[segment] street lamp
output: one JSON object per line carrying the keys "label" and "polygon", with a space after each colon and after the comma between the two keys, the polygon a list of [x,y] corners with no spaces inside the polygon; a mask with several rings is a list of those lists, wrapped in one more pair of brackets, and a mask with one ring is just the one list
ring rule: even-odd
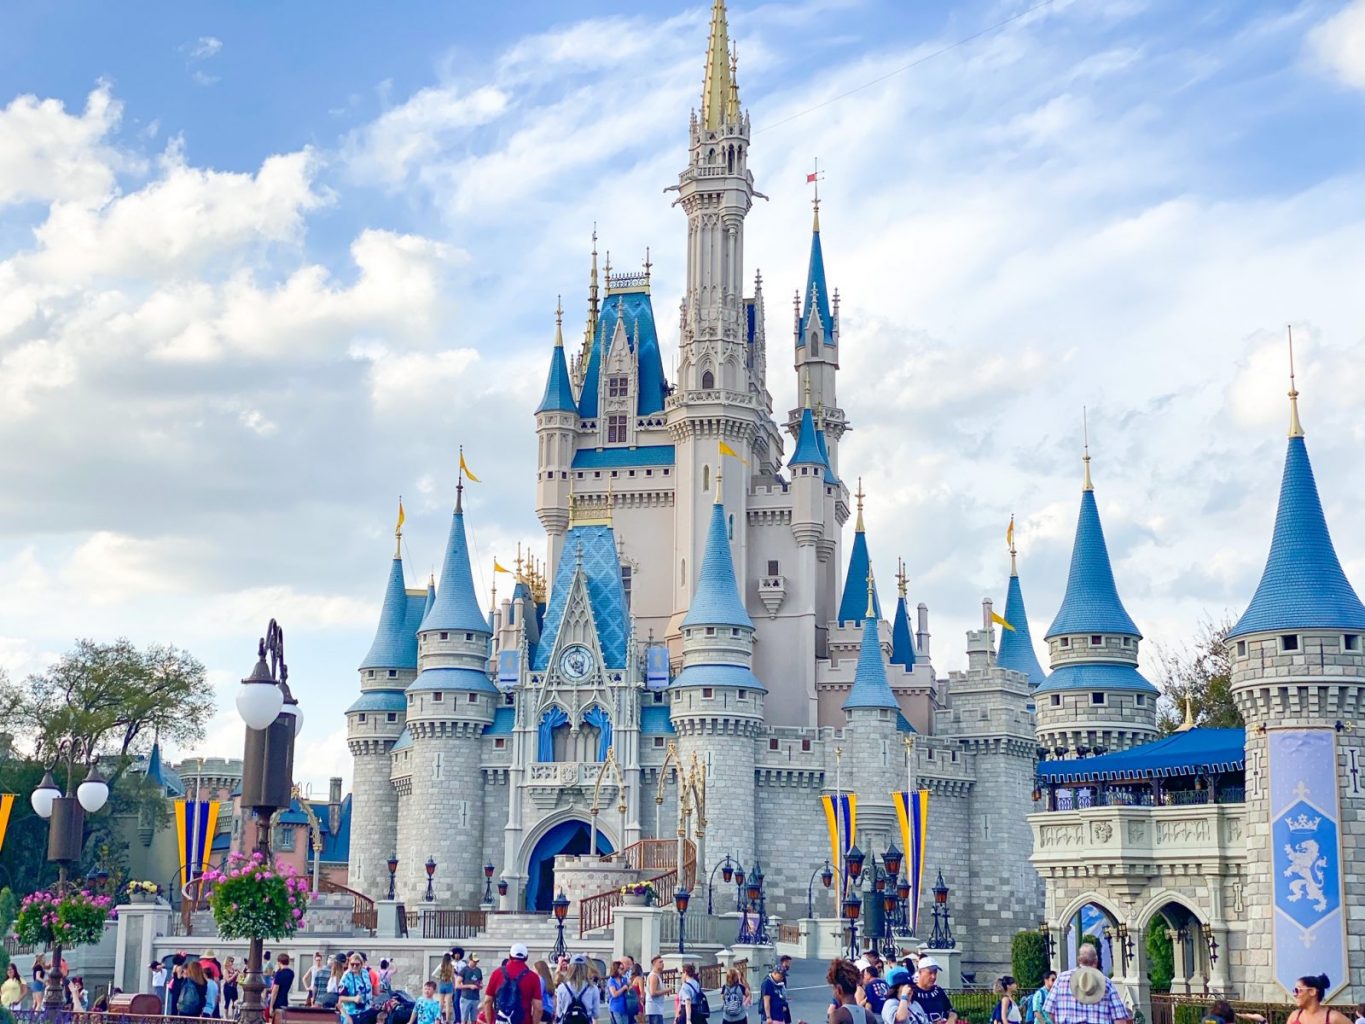
{"label": "street lamp", "polygon": [[425,901],[429,903],[434,901],[433,878],[437,865],[433,857],[429,857],[424,866],[427,878],[427,884],[425,894]]}
{"label": "street lamp", "polygon": [[745,880],[745,872],[741,863],[737,862],[734,872],[734,880],[736,887],[736,913],[742,909],[743,888]]}
{"label": "street lamp", "polygon": [[504,897],[507,895],[509,887],[507,880],[503,878],[497,882],[497,889],[499,897]]}
{"label": "street lamp", "polygon": [[[271,864],[270,819],[277,809],[290,806],[293,787],[292,774],[295,738],[302,719],[287,682],[288,671],[284,656],[284,633],[273,618],[258,646],[258,660],[249,676],[243,679],[235,702],[246,727],[240,802],[243,808],[249,808],[255,819],[255,853],[259,853],[265,864]],[[265,1024],[265,1009],[262,1003],[264,984],[262,973],[263,939],[253,938],[249,941],[239,1017],[241,1024]]]}
{"label": "street lamp", "polygon": [[1045,919],[1040,923],[1039,930],[1045,943],[1048,966],[1050,969],[1055,952],[1055,939],[1053,938],[1050,926]]}
{"label": "street lamp", "polygon": [[484,904],[493,904],[492,888],[492,879],[496,869],[493,863],[489,862],[484,865],[483,870],[485,878],[485,885]]}
{"label": "street lamp", "polygon": [[674,893],[675,907],[679,917],[679,930],[678,951],[680,955],[685,953],[685,916],[690,898],[690,893],[680,886]]}
{"label": "street lamp", "polygon": [[708,878],[707,889],[707,912],[708,916],[714,913],[712,892],[714,880],[717,871],[721,872],[724,883],[730,883],[734,875],[734,866],[728,853],[724,860],[713,867]]}
{"label": "street lamp", "polygon": [[818,868],[813,872],[808,884],[808,918],[814,918],[813,905],[813,887],[815,879],[818,874],[826,890],[832,886],[833,872],[828,860],[822,868]]}
{"label": "street lamp", "polygon": [[556,922],[557,932],[557,938],[552,953],[552,959],[557,959],[568,954],[564,939],[564,923],[570,903],[562,889],[552,902],[552,911]]}
{"label": "street lamp", "polygon": [[399,860],[396,853],[387,858],[387,866],[389,874],[389,882],[387,899],[391,901],[396,899],[395,889],[396,873],[399,864]]}
{"label": "street lamp", "polygon": [[[108,799],[109,787],[96,768],[92,765],[85,780],[75,790],[75,796],[62,796],[49,769],[31,796],[30,804],[39,816],[50,821],[47,860],[58,864],[57,896],[61,896],[68,883],[68,865],[80,860],[83,844],[84,814],[100,811]],[[60,942],[54,942],[52,948],[52,965],[44,998],[44,1011],[53,1016],[60,1010],[66,980],[61,972],[62,950]],[[73,778],[74,765],[68,765],[68,790]]]}
{"label": "street lamp", "polygon": [[849,960],[856,960],[860,955],[857,936],[857,923],[861,908],[861,901],[854,889],[850,888],[846,897],[843,902],[843,916],[849,923],[850,932],[849,947]]}
{"label": "street lamp", "polygon": [[940,869],[935,886],[931,889],[934,897],[933,929],[930,941],[930,949],[950,949],[955,947],[955,941],[952,936],[949,922],[950,914],[948,903],[949,888],[945,883]]}
{"label": "street lamp", "polygon": [[846,855],[847,863],[847,868],[849,876],[855,883],[860,879],[865,859],[865,855],[855,843],[848,851]]}
{"label": "street lamp", "polygon": [[883,895],[883,955],[889,961],[894,960],[896,951],[892,930],[892,924],[898,905],[898,898],[894,889],[888,888]]}
{"label": "street lamp", "polygon": [[899,874],[901,866],[903,854],[892,842],[883,855],[883,861],[887,874],[893,879]]}
{"label": "street lamp", "polygon": [[909,920],[909,900],[911,888],[908,878],[902,877],[897,880],[896,891],[899,904],[899,912],[898,923],[904,934],[908,935],[910,931]]}

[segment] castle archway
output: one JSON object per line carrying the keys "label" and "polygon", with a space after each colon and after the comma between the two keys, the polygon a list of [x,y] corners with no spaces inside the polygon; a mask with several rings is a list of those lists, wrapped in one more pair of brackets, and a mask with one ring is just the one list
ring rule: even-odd
{"label": "castle archway", "polygon": [[[592,828],[586,819],[568,818],[551,825],[534,843],[527,861],[526,908],[528,912],[549,913],[554,897],[554,858],[559,855],[583,855],[588,853]],[[596,833],[596,853],[601,855],[615,852],[612,842],[599,827]]]}

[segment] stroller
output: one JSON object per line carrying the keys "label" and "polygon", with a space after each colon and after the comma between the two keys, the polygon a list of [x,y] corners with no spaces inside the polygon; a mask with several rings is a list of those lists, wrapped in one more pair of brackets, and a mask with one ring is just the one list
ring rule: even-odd
{"label": "stroller", "polygon": [[382,1012],[388,1024],[410,1024],[416,1002],[410,994],[402,990],[397,990],[392,995],[382,1006]]}

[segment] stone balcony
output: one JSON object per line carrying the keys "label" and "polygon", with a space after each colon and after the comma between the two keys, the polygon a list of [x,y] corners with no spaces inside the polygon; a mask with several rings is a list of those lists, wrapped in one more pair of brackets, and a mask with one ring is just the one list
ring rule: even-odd
{"label": "stone balcony", "polygon": [[[603,762],[567,762],[538,762],[530,765],[528,784],[529,797],[542,809],[552,808],[560,802],[561,795],[567,792],[570,800],[591,802],[596,795],[599,799],[601,813],[615,816],[617,787],[613,773],[603,773]],[[598,787],[599,776],[602,783]]]}

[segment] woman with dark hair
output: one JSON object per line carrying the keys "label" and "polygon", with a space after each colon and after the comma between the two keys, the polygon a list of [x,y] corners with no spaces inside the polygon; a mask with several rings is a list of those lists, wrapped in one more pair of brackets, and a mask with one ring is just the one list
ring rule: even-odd
{"label": "woman with dark hair", "polygon": [[1014,976],[1006,975],[1000,977],[995,984],[994,991],[997,997],[997,1002],[992,1015],[992,1020],[1006,1024],[1020,1024],[1022,1017],[1017,1003],[1018,985]]}
{"label": "woman with dark hair", "polygon": [[855,964],[843,959],[834,959],[827,972],[826,981],[831,987],[834,998],[837,1004],[829,1015],[830,1024],[878,1024],[877,1018],[865,1007],[857,1005],[856,997],[859,986],[859,972]]}
{"label": "woman with dark hair", "polygon": [[1297,1008],[1290,1017],[1288,1024],[1351,1024],[1350,1019],[1340,1012],[1322,1004],[1326,993],[1331,986],[1330,979],[1324,974],[1314,976],[1305,976],[1298,979],[1293,992]]}
{"label": "woman with dark hair", "polygon": [[1211,1024],[1234,1024],[1238,1020],[1247,1020],[1264,1024],[1266,1020],[1264,1015],[1253,1013],[1243,1013],[1235,1011],[1227,1000],[1217,1000],[1210,1007],[1206,1014],[1204,1019]]}

